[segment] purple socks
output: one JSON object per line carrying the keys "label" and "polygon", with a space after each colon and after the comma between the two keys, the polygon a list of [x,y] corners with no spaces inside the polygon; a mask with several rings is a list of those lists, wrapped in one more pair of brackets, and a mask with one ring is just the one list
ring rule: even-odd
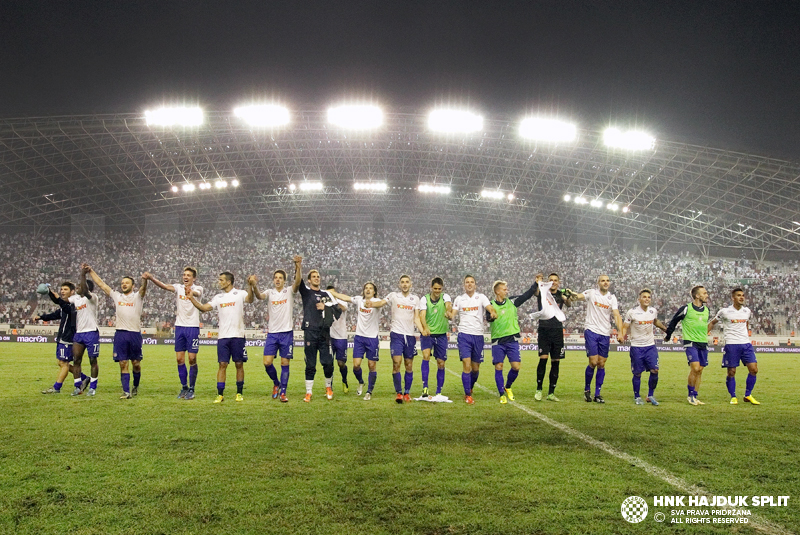
{"label": "purple socks", "polygon": [[276,386],[280,385],[280,380],[279,382],[276,369],[273,363],[269,365],[265,365],[265,370],[270,379],[272,380],[274,385]]}
{"label": "purple socks", "polygon": [[187,384],[188,374],[187,368],[185,364],[177,364],[179,379],[181,384],[184,389],[187,388]]}
{"label": "purple socks", "polygon": [[505,391],[504,386],[504,381],[503,374],[502,370],[497,370],[496,368],[495,373],[495,378],[496,386],[500,395],[503,395]]}
{"label": "purple socks", "polygon": [[441,393],[444,384],[445,378],[445,370],[443,369],[437,369],[437,389],[436,393],[439,394]]}
{"label": "purple socks", "polygon": [[404,394],[409,394],[411,389],[411,386],[413,382],[413,372],[405,372],[404,377]]}
{"label": "purple socks", "polygon": [[421,374],[423,387],[426,388],[428,387],[429,371],[430,360],[425,360],[423,359],[421,363]]}
{"label": "purple socks", "polygon": [[745,397],[750,396],[754,387],[756,383],[757,376],[756,375],[748,374],[746,381],[746,386]]}
{"label": "purple socks", "polygon": [[289,377],[289,365],[281,365],[281,374],[280,381],[281,393],[285,395],[286,391]]}

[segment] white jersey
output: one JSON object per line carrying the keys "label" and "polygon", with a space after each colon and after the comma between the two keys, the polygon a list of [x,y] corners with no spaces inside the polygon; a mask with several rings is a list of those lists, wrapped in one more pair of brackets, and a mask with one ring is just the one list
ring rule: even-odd
{"label": "white jersey", "polygon": [[126,295],[113,289],[109,296],[114,300],[116,315],[116,329],[120,330],[136,332],[141,332],[141,317],[143,306],[143,299],[138,291],[132,291]]}
{"label": "white jersey", "polygon": [[[200,320],[199,311],[185,295],[185,285],[181,284],[171,284],[176,294],[177,309],[175,327],[200,327]],[[196,298],[202,297],[203,289],[200,285],[192,285],[191,289]]]}
{"label": "white jersey", "polygon": [[98,330],[97,316],[98,300],[96,295],[92,293],[87,293],[86,297],[75,294],[68,299],[75,306],[76,312],[76,333],[94,332]]}
{"label": "white jersey", "polygon": [[342,310],[340,317],[333,322],[330,328],[330,337],[333,339],[347,339],[348,336],[346,320],[348,305],[345,301],[337,300],[335,301],[345,310]]}
{"label": "white jersey", "polygon": [[[361,296],[354,296],[352,302],[358,312],[356,327],[356,335],[368,338],[377,338],[379,331],[380,313],[382,309],[376,308],[367,308],[363,306],[365,299]],[[381,300],[371,297],[371,301],[376,302]]]}
{"label": "white jersey", "polygon": [[420,300],[418,296],[411,294],[405,296],[400,292],[390,292],[385,299],[391,307],[391,332],[398,334],[414,336],[415,332],[415,325],[414,318],[419,305]]}
{"label": "white jersey", "polygon": [[611,332],[611,320],[612,310],[618,310],[618,306],[617,299],[612,293],[608,292],[604,295],[597,289],[590,289],[583,292],[587,305],[585,325],[585,329],[603,336],[610,336]]}
{"label": "white jersey", "polygon": [[627,311],[624,320],[624,324],[630,324],[630,344],[634,347],[647,347],[655,345],[654,332],[653,328],[655,320],[657,319],[657,311],[654,307],[650,306],[647,310],[643,310],[641,306],[637,306]]}
{"label": "white jersey", "polygon": [[219,329],[218,338],[242,338],[245,336],[244,329],[244,318],[243,305],[247,295],[246,291],[235,289],[215,295],[208,304],[217,309],[219,318]]}
{"label": "white jersey", "polygon": [[750,344],[751,342],[748,330],[748,322],[751,316],[751,312],[749,308],[743,305],[738,311],[732,305],[719,310],[714,319],[720,323],[722,327],[725,340],[725,344]]}
{"label": "white jersey", "polygon": [[266,291],[267,309],[269,318],[268,325],[268,331],[271,333],[282,333],[292,331],[293,327],[292,315],[293,311],[293,293],[291,287],[284,287],[281,291],[271,288]]}
{"label": "white jersey", "polygon": [[458,332],[466,334],[483,336],[484,332],[484,321],[485,307],[490,305],[490,302],[484,294],[477,292],[470,298],[466,293],[457,297],[453,303],[453,309],[459,312],[459,317]]}

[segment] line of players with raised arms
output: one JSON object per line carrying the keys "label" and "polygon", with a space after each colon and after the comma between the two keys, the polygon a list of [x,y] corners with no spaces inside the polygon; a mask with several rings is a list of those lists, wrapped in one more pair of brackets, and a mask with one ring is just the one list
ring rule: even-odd
{"label": "line of players with raised arms", "polygon": [[[123,400],[137,395],[141,377],[142,346],[141,314],[148,281],[176,295],[175,347],[181,399],[194,400],[198,368],[200,313],[217,310],[219,322],[217,349],[217,403],[223,402],[228,364],[233,361],[236,372],[236,401],[243,401],[244,365],[248,358],[245,345],[244,304],[267,300],[268,333],[265,341],[263,363],[273,386],[272,397],[286,403],[290,364],[293,357],[293,295],[300,293],[303,309],[306,402],[311,402],[318,357],[323,370],[327,400],[333,399],[334,360],[338,365],[345,394],[348,390],[346,314],[351,304],[357,313],[352,361],[358,396],[370,401],[377,378],[379,309],[389,306],[391,317],[390,348],[396,403],[410,402],[417,331],[420,335],[422,354],[421,371],[423,399],[442,400],[450,323],[458,317],[457,349],[463,367],[461,376],[465,403],[474,404],[472,395],[484,358],[484,320],[489,323],[496,387],[502,404],[515,400],[512,386],[520,371],[520,346],[519,307],[535,296],[537,302],[531,317],[539,320],[536,402],[544,399],[543,385],[548,359],[551,363],[547,400],[555,402],[560,361],[565,357],[563,308],[583,299],[587,304],[584,336],[587,356],[584,397],[586,402],[605,403],[601,393],[612,332],[611,319],[615,320],[621,344],[629,338],[634,403],[659,405],[654,395],[658,380],[659,362],[653,327],[663,330],[667,342],[680,322],[689,369],[687,402],[703,406],[697,395],[703,370],[708,364],[708,333],[720,322],[725,338],[722,366],[727,369],[727,385],[731,404],[737,404],[735,372],[741,362],[748,368],[744,401],[760,405],[752,395],[758,370],[756,358],[749,338],[749,313],[742,288],[732,290],[732,305],[721,309],[709,322],[708,293],[702,285],[691,288],[692,301],[681,307],[666,326],[657,317],[657,310],[651,306],[652,293],[648,288],[640,290],[637,305],[621,317],[608,275],[598,276],[597,287],[578,293],[560,287],[559,274],[551,273],[546,282],[541,272],[526,292],[510,297],[506,281],[494,281],[492,299],[477,291],[475,277],[468,275],[463,278],[464,293],[452,300],[445,291],[442,277],[432,278],[430,292],[421,298],[411,293],[412,281],[406,274],[399,279],[398,289],[381,298],[374,282],[365,283],[359,296],[342,295],[332,285],[322,290],[319,270],[313,269],[302,279],[302,257],[294,256],[294,280],[289,288],[287,273],[279,268],[273,274],[273,287],[261,292],[256,275],[248,276],[245,290],[236,289],[231,272],[220,273],[217,285],[221,291],[206,303],[200,302],[204,289],[195,283],[198,270],[187,266],[183,271],[182,284],[165,284],[146,271],[138,291],[131,276],[122,277],[119,292],[109,287],[87,263],[81,265],[79,285],[64,281],[58,293],[40,284],[39,293],[46,293],[60,309],[32,320],[60,320],[56,343],[56,356],[59,367],[56,383],[42,393],[58,393],[71,371],[74,383],[73,395],[95,395],[98,377],[99,336],[95,284],[114,300],[116,316],[113,359],[119,363]],[[429,391],[429,368],[432,355],[437,365],[435,394]],[[643,400],[640,394],[641,374],[649,371],[648,394]],[[89,350],[90,376],[82,372],[82,357]],[[368,376],[365,384],[361,363],[367,358]],[[505,378],[503,372],[506,358],[511,368]],[[280,375],[273,362],[280,355]]]}

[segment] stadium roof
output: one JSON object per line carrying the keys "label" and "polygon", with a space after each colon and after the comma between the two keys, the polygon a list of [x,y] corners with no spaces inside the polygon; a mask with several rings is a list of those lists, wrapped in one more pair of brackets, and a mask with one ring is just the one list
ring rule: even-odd
{"label": "stadium roof", "polygon": [[[230,112],[206,112],[203,126],[192,128],[150,127],[142,114],[63,116],[0,120],[0,221],[5,228],[60,226],[84,219],[103,220],[105,225],[143,228],[149,218],[179,218],[181,226],[256,224],[275,226],[306,223],[321,227],[331,224],[353,224],[364,228],[427,225],[443,228],[473,226],[482,232],[507,231],[509,246],[534,236],[620,245],[639,242],[661,248],[685,248],[705,254],[736,256],[741,249],[758,258],[800,253],[800,165],[792,162],[658,139],[652,149],[634,152],[607,148],[600,131],[578,130],[577,142],[554,144],[529,142],[518,135],[520,118],[488,117],[479,132],[468,134],[440,134],[429,131],[426,115],[419,113],[386,113],[382,127],[371,131],[348,131],[330,125],[323,110],[293,111],[290,125],[272,130],[249,127]],[[182,190],[183,184],[238,180],[239,188]],[[387,192],[354,191],[353,181],[386,181]],[[416,187],[431,183],[452,187],[448,196],[421,194]],[[288,188],[305,180],[324,182],[322,192],[306,193]],[[494,200],[480,197],[483,189],[513,193],[514,199]],[[563,200],[566,195],[603,200],[600,208]],[[631,207],[627,213],[606,209],[608,203]]]}

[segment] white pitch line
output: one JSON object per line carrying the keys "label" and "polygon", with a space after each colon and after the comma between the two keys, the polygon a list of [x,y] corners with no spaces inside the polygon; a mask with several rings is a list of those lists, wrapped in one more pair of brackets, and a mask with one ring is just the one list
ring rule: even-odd
{"label": "white pitch line", "polygon": [[[688,495],[703,495],[709,497],[714,495],[688,482],[683,479],[670,473],[666,470],[651,464],[639,458],[624,452],[604,442],[594,438],[567,425],[552,419],[516,401],[509,401],[510,404],[549,425],[567,434],[601,450],[621,460],[631,464],[658,478]],[[793,533],[780,525],[751,512],[749,524],[756,529],[770,535],[792,535]],[[495,392],[477,383],[476,387],[486,392],[500,396]],[[460,378],[460,374],[446,368],[449,373]],[[738,511],[742,508],[722,507],[722,509]]]}

